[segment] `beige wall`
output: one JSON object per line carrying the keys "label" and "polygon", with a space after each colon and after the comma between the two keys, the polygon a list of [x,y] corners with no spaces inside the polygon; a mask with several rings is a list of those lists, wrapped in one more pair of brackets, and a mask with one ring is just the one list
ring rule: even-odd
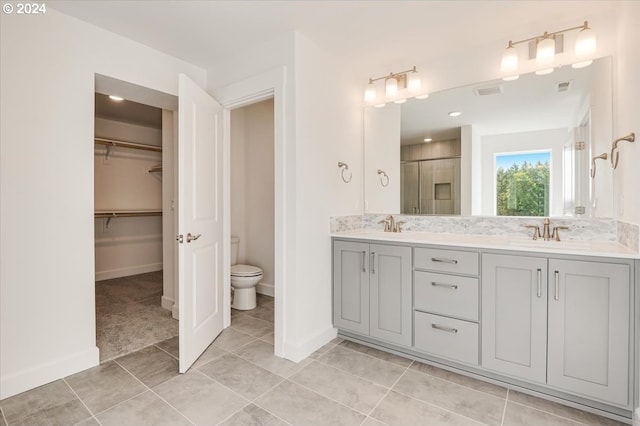
{"label": "beige wall", "polygon": [[240,238],[239,262],[257,266],[263,269],[264,276],[258,291],[273,295],[273,290],[274,278],[274,104],[272,99],[231,111],[231,234]]}

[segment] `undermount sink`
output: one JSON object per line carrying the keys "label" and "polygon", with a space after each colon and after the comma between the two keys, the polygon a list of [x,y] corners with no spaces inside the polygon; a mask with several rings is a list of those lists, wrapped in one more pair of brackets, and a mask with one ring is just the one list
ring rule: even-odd
{"label": "undermount sink", "polygon": [[509,240],[509,245],[515,246],[526,247],[550,249],[557,249],[561,250],[568,249],[588,250],[591,246],[591,242],[587,240],[569,240],[559,241],[551,240],[547,241],[539,239],[538,240],[519,238],[514,238]]}

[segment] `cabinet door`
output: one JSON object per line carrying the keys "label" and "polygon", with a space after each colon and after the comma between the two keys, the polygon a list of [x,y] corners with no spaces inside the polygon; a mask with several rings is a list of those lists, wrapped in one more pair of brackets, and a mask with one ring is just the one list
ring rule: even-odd
{"label": "cabinet door", "polygon": [[341,329],[369,335],[369,245],[364,243],[335,241],[334,246],[333,275],[333,311],[334,326]]}
{"label": "cabinet door", "polygon": [[370,335],[400,345],[411,346],[411,247],[405,247],[371,244],[370,249],[371,264],[370,271],[371,313]]}
{"label": "cabinet door", "polygon": [[547,269],[547,258],[485,254],[482,258],[482,364],[485,368],[543,384],[546,379]]}
{"label": "cabinet door", "polygon": [[549,289],[549,325],[548,384],[578,394],[626,407],[629,403],[629,381],[630,277],[629,265],[549,259],[550,278]]}

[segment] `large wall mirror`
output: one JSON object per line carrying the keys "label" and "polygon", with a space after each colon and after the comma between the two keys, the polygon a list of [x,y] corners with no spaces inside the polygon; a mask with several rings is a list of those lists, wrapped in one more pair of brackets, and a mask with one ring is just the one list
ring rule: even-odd
{"label": "large wall mirror", "polygon": [[365,131],[364,204],[366,213],[461,215],[612,217],[613,187],[612,170],[604,154],[608,154],[612,137],[612,60],[608,57],[595,60],[590,66],[580,69],[564,66],[547,75],[526,74],[514,81],[494,80],[434,93],[424,100],[410,99],[402,104],[391,103],[382,108],[366,108],[364,114]]}

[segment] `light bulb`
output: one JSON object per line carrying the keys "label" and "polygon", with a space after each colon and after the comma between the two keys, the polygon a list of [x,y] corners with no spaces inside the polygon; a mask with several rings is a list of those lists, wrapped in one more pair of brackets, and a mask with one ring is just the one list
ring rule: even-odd
{"label": "light bulb", "polygon": [[364,95],[364,99],[366,103],[374,102],[376,99],[377,95],[375,87],[372,81],[366,87]]}
{"label": "light bulb", "polygon": [[536,61],[536,65],[543,67],[552,65],[554,59],[555,53],[555,39],[547,37],[537,43]]}
{"label": "light bulb", "polygon": [[393,97],[397,95],[398,89],[398,83],[397,79],[393,77],[390,77],[385,80],[385,95],[388,97]]}
{"label": "light bulb", "polygon": [[592,55],[596,52],[596,38],[595,34],[592,29],[588,28],[587,22],[585,22],[585,27],[581,30],[576,39],[575,46],[575,56],[579,58]]}
{"label": "light bulb", "polygon": [[501,63],[501,72],[504,74],[513,74],[517,72],[518,66],[518,55],[517,51],[514,46],[510,43],[509,47],[503,52]]}
{"label": "light bulb", "polygon": [[123,101],[125,99],[121,97],[116,95],[109,95],[109,98],[114,101],[117,102]]}
{"label": "light bulb", "polygon": [[408,89],[410,93],[416,93],[420,91],[421,89],[421,80],[420,76],[418,72],[413,72],[408,74]]}

